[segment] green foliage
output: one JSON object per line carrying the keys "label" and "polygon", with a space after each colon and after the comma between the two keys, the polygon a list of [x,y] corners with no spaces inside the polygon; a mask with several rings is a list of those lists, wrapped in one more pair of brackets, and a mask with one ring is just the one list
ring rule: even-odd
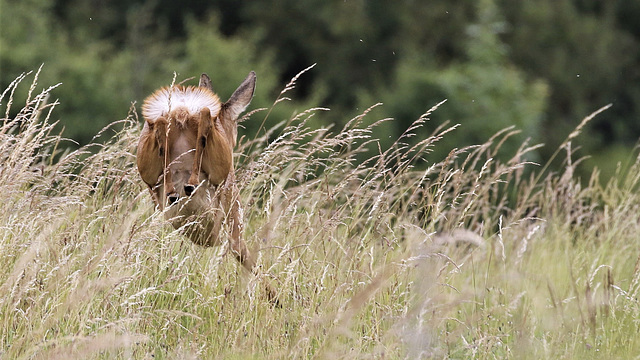
{"label": "green foliage", "polygon": [[[117,82],[114,88],[104,88],[105,78],[112,78],[113,74],[118,72],[106,59],[110,58],[111,51],[107,43],[85,42],[80,42],[70,37],[69,33],[59,31],[59,27],[48,14],[54,2],[43,0],[31,2],[21,2],[5,1],[2,5],[3,24],[12,23],[9,31],[3,31],[0,47],[2,66],[2,85],[7,86],[12,77],[35,68],[42,64],[47,64],[42,76],[43,83],[54,83],[55,79],[62,79],[65,85],[52,95],[65,98],[64,104],[60,108],[60,112],[66,114],[64,125],[67,129],[65,135],[82,142],[88,142],[102,127],[118,118],[116,114],[120,113],[120,117],[126,115],[129,100],[126,93],[114,91],[118,86],[122,87],[122,82]],[[27,94],[22,94],[21,100],[25,99]]]}
{"label": "green foliage", "polygon": [[424,105],[431,99],[440,100],[447,99],[447,103],[441,107],[433,119],[437,123],[448,121],[462,125],[446,139],[434,158],[439,159],[447,155],[448,149],[483,143],[498,131],[512,126],[521,133],[512,137],[502,148],[506,154],[513,154],[526,139],[535,144],[541,141],[540,130],[547,99],[547,87],[542,80],[529,80],[526,75],[509,62],[507,48],[500,40],[499,33],[504,31],[505,25],[493,1],[481,1],[478,6],[478,23],[468,26],[464,61],[454,62],[444,67],[435,69],[430,65],[429,54],[419,53],[406,57],[398,67],[396,79],[392,87],[380,94],[376,94],[389,108],[388,114],[398,118],[401,124],[415,118],[425,111]]}
{"label": "green foliage", "polygon": [[[511,29],[505,34],[505,40],[511,46],[513,62],[520,68],[543,79],[549,85],[550,93],[545,120],[540,128],[547,142],[553,145],[559,144],[566,133],[575,126],[574,119],[579,119],[609,103],[613,103],[613,107],[608,114],[600,118],[592,125],[582,143],[587,155],[607,144],[617,141],[632,145],[638,139],[638,127],[635,114],[638,110],[638,101],[634,100],[640,93],[637,86],[640,74],[634,71],[640,59],[638,32],[623,31],[620,20],[629,15],[624,12],[633,8],[632,2],[603,2],[599,11],[585,11],[589,2],[544,0],[535,3],[525,2],[503,2]],[[546,154],[553,150],[552,146],[546,149]]]}

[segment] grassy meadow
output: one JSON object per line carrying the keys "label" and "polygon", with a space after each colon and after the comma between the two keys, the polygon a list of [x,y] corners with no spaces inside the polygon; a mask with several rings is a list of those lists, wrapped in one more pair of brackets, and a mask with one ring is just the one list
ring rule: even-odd
{"label": "grassy meadow", "polygon": [[[389,149],[380,148],[371,132],[385,120],[370,119],[366,111],[342,128],[311,129],[306,123],[327,110],[310,109],[259,135],[246,134],[237,148],[237,176],[244,205],[245,238],[262,268],[258,276],[246,273],[224,247],[204,248],[194,245],[167,224],[153,205],[135,167],[135,148],[141,125],[134,113],[102,131],[110,140],[71,151],[63,150],[67,142],[53,131],[51,89],[36,93],[37,73],[20,77],[1,94],[0,145],[0,359],[284,359],[288,358],[389,359],[445,358],[460,359],[631,359],[640,357],[640,199],[637,193],[640,164],[633,156],[607,184],[575,178],[572,173],[580,161],[572,157],[571,142],[590,119],[586,117],[557,152],[557,159],[565,159],[561,172],[550,172],[542,165],[529,163],[527,154],[536,148],[526,144],[506,162],[494,157],[503,142],[516,130],[507,129],[480,145],[453,149],[445,159],[430,159],[429,153],[452,128],[438,128],[427,138],[418,138],[436,105],[415,122]],[[270,304],[262,285],[269,280],[278,291],[280,307]],[[17,88],[30,89],[27,104],[12,101]],[[269,110],[250,113],[244,120],[261,122]],[[285,100],[290,83],[275,103]]]}

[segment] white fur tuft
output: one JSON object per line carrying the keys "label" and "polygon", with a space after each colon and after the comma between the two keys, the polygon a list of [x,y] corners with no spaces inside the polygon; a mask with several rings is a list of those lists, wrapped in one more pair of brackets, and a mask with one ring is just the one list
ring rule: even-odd
{"label": "white fur tuft", "polygon": [[197,114],[205,107],[210,109],[212,118],[217,116],[221,108],[221,103],[219,97],[208,88],[191,86],[186,87],[178,85],[171,87],[163,87],[145,99],[142,109],[143,117],[148,121],[153,123],[158,117],[167,115],[172,111],[180,107],[186,107],[191,114]]}

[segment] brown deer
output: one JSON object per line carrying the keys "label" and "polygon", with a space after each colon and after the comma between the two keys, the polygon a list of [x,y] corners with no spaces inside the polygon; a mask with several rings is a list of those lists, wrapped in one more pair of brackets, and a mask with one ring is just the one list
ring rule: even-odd
{"label": "brown deer", "polygon": [[[230,248],[243,267],[252,272],[256,273],[256,263],[242,238],[243,228],[242,210],[235,178],[233,160],[233,149],[236,144],[237,132],[237,119],[250,103],[254,94],[256,74],[252,71],[224,104],[213,91],[210,78],[205,74],[201,75],[199,86],[185,86],[177,85],[161,88],[144,100],[142,111],[145,122],[139,141],[137,153],[137,167],[144,182],[148,185],[153,201],[173,227],[180,229],[196,244],[208,247],[220,244],[220,231],[224,222],[230,234]],[[268,297],[275,302],[275,292],[267,285]]]}

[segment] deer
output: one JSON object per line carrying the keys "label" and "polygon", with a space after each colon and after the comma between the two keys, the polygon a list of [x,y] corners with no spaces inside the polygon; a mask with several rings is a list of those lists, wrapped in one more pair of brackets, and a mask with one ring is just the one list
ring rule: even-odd
{"label": "deer", "polygon": [[[223,103],[214,91],[209,76],[202,73],[198,86],[175,85],[162,87],[146,98],[142,107],[144,122],[137,149],[137,166],[140,176],[148,188],[156,208],[163,212],[165,218],[174,228],[179,230],[195,244],[206,247],[221,245],[220,235],[223,224],[227,226],[229,237],[229,248],[241,265],[253,274],[257,274],[256,261],[243,240],[243,210],[235,177],[233,151],[237,141],[237,121],[240,114],[245,111],[253,98],[256,82],[256,74],[252,70],[227,101]],[[275,290],[267,283],[267,295],[271,301],[277,303]]]}

